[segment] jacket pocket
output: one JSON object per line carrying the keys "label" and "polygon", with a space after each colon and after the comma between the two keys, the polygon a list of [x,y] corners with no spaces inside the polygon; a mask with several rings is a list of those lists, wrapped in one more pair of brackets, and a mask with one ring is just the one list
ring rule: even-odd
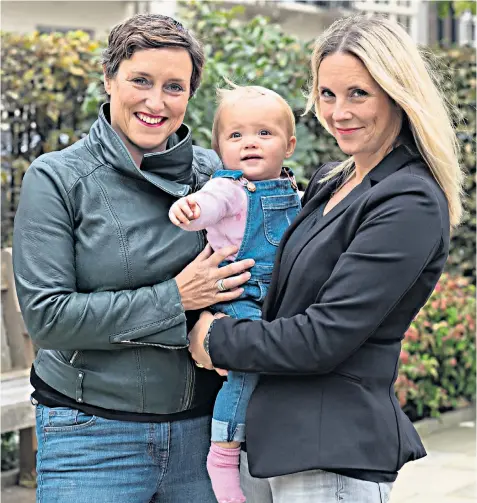
{"label": "jacket pocket", "polygon": [[300,206],[298,198],[295,194],[289,194],[287,195],[261,196],[261,203],[264,215],[264,229],[266,238],[273,246],[278,246],[284,233],[300,211]]}
{"label": "jacket pocket", "polygon": [[331,372],[331,374],[345,379],[352,382],[361,383],[362,381],[363,380],[359,377],[352,374],[341,372],[333,371],[335,372]]}

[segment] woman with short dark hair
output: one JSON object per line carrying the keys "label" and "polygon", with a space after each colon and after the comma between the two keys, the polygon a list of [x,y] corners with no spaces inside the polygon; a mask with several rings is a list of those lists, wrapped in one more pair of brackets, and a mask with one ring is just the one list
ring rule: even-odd
{"label": "woman with short dark hair", "polygon": [[221,164],[215,153],[192,145],[190,129],[182,123],[188,102],[199,86],[204,59],[201,45],[187,29],[171,18],[158,15],[138,15],[113,28],[103,59],[105,88],[109,98],[87,136],[68,148],[38,157],[25,174],[15,223],[13,252],[17,292],[28,331],[39,351],[31,371],[32,400],[36,407],[38,445],[37,468],[37,501],[44,503],[117,503],[182,502],[213,503],[215,499],[205,467],[210,435],[210,417],[221,378],[193,365],[189,355],[187,333],[197,318],[194,310],[237,298],[254,262],[246,260],[218,269],[224,258],[238,251],[234,246],[211,253],[201,232],[184,232],[168,221],[168,210],[174,201],[201,186]]}

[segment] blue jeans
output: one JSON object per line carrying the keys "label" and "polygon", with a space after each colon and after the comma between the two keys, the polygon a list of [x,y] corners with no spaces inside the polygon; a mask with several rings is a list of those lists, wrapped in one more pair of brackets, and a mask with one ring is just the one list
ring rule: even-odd
{"label": "blue jeans", "polygon": [[51,408],[37,404],[36,412],[38,445],[37,466],[37,503],[48,503],[216,503],[206,468],[206,461],[209,445],[210,416],[173,422],[155,423],[144,423],[110,420],[85,414],[79,411],[67,408]]}
{"label": "blue jeans", "polygon": [[[258,374],[229,371],[227,379],[223,384],[216,398],[213,414],[211,436],[212,442],[229,442],[234,441],[241,442],[245,441],[245,419],[247,407],[249,400],[258,380]],[[213,311],[222,312],[237,319],[250,319],[254,320],[261,319],[261,303],[250,298],[245,298],[227,303],[213,305]]]}

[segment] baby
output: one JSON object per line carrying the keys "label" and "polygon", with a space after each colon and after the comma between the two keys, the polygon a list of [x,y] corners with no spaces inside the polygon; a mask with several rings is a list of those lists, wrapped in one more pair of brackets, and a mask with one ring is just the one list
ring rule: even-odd
{"label": "baby", "polygon": [[[296,142],[294,117],[291,109],[284,99],[273,91],[256,85],[218,91],[219,103],[215,116],[212,133],[212,146],[221,158],[226,169],[217,171],[200,191],[175,201],[169,212],[170,221],[185,230],[194,231],[206,229],[208,241],[214,250],[230,245],[239,246],[239,252],[222,264],[253,257],[256,264],[240,298],[231,302],[211,306],[215,312],[222,312],[235,318],[261,319],[261,306],[269,286],[276,250],[283,234],[301,208],[297,187],[291,170],[283,166],[283,161],[293,154]],[[230,371],[216,399],[212,422],[211,446],[207,461],[207,468],[218,503],[241,503],[246,500],[240,488],[239,467],[240,444],[245,438],[245,416],[247,404],[259,375]]]}

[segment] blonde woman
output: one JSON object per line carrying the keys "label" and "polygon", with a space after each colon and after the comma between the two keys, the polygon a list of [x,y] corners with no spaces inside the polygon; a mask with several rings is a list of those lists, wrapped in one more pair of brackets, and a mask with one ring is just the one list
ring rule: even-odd
{"label": "blonde woman", "polygon": [[330,163],[317,170],[303,198],[304,208],[281,240],[267,297],[263,307],[263,321],[215,319],[205,312],[190,335],[192,358],[206,367],[260,373],[259,382],[250,400],[246,420],[247,454],[242,455],[242,484],[248,503],[329,503],[333,502],[376,503],[388,501],[393,482],[404,463],[427,455],[418,435],[396,399],[394,389],[403,334],[432,291],[442,271],[448,254],[450,229],[460,221],[462,173],[457,161],[456,139],[446,107],[416,46],[401,27],[383,18],[354,17],[337,21],[317,40],[312,59],[313,82],[308,104],[350,159],[340,164]]}

